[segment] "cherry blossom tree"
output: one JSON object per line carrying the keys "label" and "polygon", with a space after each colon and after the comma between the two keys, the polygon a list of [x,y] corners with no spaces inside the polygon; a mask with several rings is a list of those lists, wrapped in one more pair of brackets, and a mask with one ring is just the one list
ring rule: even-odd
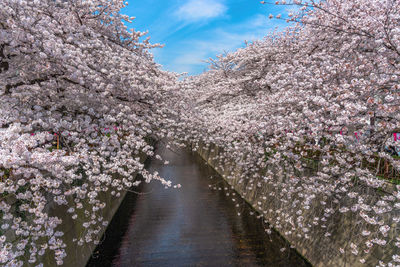
{"label": "cherry blossom tree", "polygon": [[[212,60],[209,72],[177,82],[178,75],[160,70],[149,50],[160,45],[151,45],[142,32],[128,30],[125,24],[133,19],[119,13],[126,3],[116,0],[64,1],[24,1],[4,0],[0,8],[0,211],[1,218],[0,263],[6,266],[21,266],[27,258],[30,264],[40,263],[40,255],[52,252],[58,265],[66,257],[60,218],[49,213],[49,205],[66,205],[72,218],[85,228],[84,234],[75,240],[79,246],[89,242],[98,242],[97,235],[107,224],[101,215],[105,205],[98,197],[103,191],[119,197],[120,192],[140,183],[132,174],[140,173],[146,182],[156,179],[168,187],[171,182],[145,170],[139,155],[155,156],[149,137],[168,138],[175,144],[192,143],[194,148],[217,146],[223,150],[216,158],[222,171],[232,163],[242,169],[240,182],[250,188],[264,185],[272,190],[258,197],[260,204],[270,197],[275,198],[272,205],[261,212],[267,217],[273,217],[272,226],[278,229],[290,229],[283,234],[308,239],[313,231],[325,229],[325,238],[330,238],[335,230],[334,219],[339,213],[357,217],[358,223],[351,226],[352,234],[338,253],[359,255],[361,262],[371,263],[368,257],[376,247],[392,247],[375,264],[394,264],[399,261],[400,238],[396,236],[400,205],[400,189],[389,182],[399,180],[400,162],[393,149],[398,145],[397,134],[400,130],[399,91],[400,61],[400,3],[394,0],[368,0],[284,1],[275,3],[289,6],[294,10],[285,17],[279,15],[275,18],[286,20],[291,24],[285,31],[274,33],[241,49]],[[311,210],[314,217],[303,216]],[[226,178],[234,177],[233,171]]]}
{"label": "cherry blossom tree", "polygon": [[133,19],[120,14],[120,9],[126,5],[123,1],[113,0],[67,1],[22,1],[4,0],[0,6],[0,214],[1,225],[0,246],[0,263],[5,266],[21,266],[26,261],[37,264],[41,255],[54,252],[55,261],[61,265],[66,255],[62,232],[57,227],[64,222],[49,213],[49,205],[68,205],[71,216],[86,229],[76,241],[78,245],[90,242],[98,242],[98,233],[108,224],[104,220],[102,211],[106,204],[98,199],[103,191],[118,197],[120,192],[140,183],[133,174],[140,173],[147,183],[155,178],[168,187],[172,184],[155,174],[147,172],[140,160],[140,155],[154,156],[149,136],[162,137],[164,133],[156,131],[166,116],[164,100],[175,83],[176,74],[161,71],[148,49],[161,46],[150,44],[148,38],[143,40],[145,33],[127,29],[125,25]]}
{"label": "cherry blossom tree", "polygon": [[[286,234],[309,239],[312,229],[326,229],[326,239],[330,237],[335,228],[333,221],[336,215],[351,213],[358,217],[359,224],[351,226],[353,234],[339,252],[358,256],[363,263],[376,247],[395,248],[380,259],[382,264],[396,264],[399,260],[398,252],[400,245],[397,229],[399,202],[399,188],[390,182],[399,182],[400,161],[395,149],[400,144],[395,136],[400,130],[400,67],[400,3],[394,0],[380,1],[353,1],[348,0],[304,1],[277,1],[275,4],[290,6],[294,10],[285,17],[279,14],[276,18],[288,21],[289,25],[284,32],[277,32],[236,51],[212,60],[209,71],[198,76],[187,78],[181,88],[183,101],[193,108],[189,111],[185,108],[187,119],[184,127],[187,141],[207,147],[218,146],[224,151],[215,159],[220,161],[219,169],[224,170],[231,162],[242,168],[241,180],[251,188],[263,183],[274,190],[268,197],[275,196],[278,204],[272,209],[264,210],[265,215],[276,219],[271,222],[278,230],[284,226],[293,228]],[[303,217],[303,212],[311,209],[314,213],[314,221]],[[267,195],[259,196],[260,203]],[[231,178],[236,174],[232,173],[225,178]],[[380,193],[383,187],[387,194]],[[381,264],[377,261],[369,264]]]}

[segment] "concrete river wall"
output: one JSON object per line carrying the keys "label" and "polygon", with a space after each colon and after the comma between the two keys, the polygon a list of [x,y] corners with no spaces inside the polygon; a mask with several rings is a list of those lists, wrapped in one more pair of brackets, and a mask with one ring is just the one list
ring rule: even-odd
{"label": "concrete river wall", "polygon": [[[71,213],[66,212],[71,205],[58,205],[52,201],[50,194],[47,199],[50,204],[46,206],[45,211],[48,213],[49,217],[57,217],[63,221],[59,226],[54,229],[57,231],[62,231],[64,234],[62,238],[66,246],[65,251],[67,255],[63,260],[63,266],[68,266],[76,267],[85,266],[92,254],[96,246],[93,242],[83,243],[83,245],[79,246],[72,240],[82,238],[86,230],[82,225],[82,223],[85,219],[84,210],[90,210],[94,206],[89,203],[88,197],[82,200],[82,208],[77,211],[77,218],[72,220]],[[126,194],[126,190],[120,191],[120,197],[112,196],[110,188],[107,192],[100,192],[97,199],[106,204],[106,205],[102,210],[102,215],[105,221],[110,222],[118,209]],[[58,266],[54,258],[54,252],[52,251],[39,256],[36,263],[29,264],[28,261],[24,262],[24,266],[37,266],[40,261],[45,267],[50,266],[48,267]],[[7,238],[7,240],[18,240],[18,238],[15,234],[15,230],[10,228],[3,233]],[[6,200],[12,206],[11,213],[15,214],[17,213],[16,209],[18,204],[15,198],[11,197]],[[99,240],[107,228],[103,226],[97,236]],[[147,156],[143,154],[139,157],[142,163],[146,160]],[[72,204],[74,200],[71,196],[65,199],[71,204]],[[121,179],[120,175],[113,178]],[[30,220],[29,216],[26,220]]]}
{"label": "concrete river wall", "polygon": [[[400,229],[398,223],[393,223],[388,234],[391,240],[389,244],[384,247],[375,245],[372,251],[367,255],[360,253],[356,255],[348,252],[352,243],[359,244],[365,243],[365,237],[361,236],[360,224],[362,220],[360,216],[356,216],[353,212],[342,213],[336,212],[333,216],[329,217],[326,228],[316,227],[313,223],[313,218],[318,217],[322,217],[325,209],[320,203],[323,200],[329,203],[330,199],[321,199],[317,196],[311,203],[311,208],[307,210],[303,210],[301,215],[304,219],[303,224],[311,228],[307,234],[311,237],[307,240],[302,236],[297,236],[299,230],[289,224],[283,225],[278,230],[281,235],[305,258],[314,266],[322,267],[335,266],[379,266],[379,260],[383,260],[387,262],[392,260],[392,255],[399,254],[399,249],[395,244]],[[291,203],[287,203],[279,197],[280,192],[275,188],[264,182],[262,173],[250,183],[248,179],[242,179],[242,169],[234,164],[224,163],[223,171],[219,166],[218,156],[222,154],[222,149],[214,145],[207,146],[200,144],[196,148],[199,155],[223,177],[251,206],[264,216],[265,220],[273,223],[277,215],[268,211],[279,208],[284,210],[285,214],[293,215],[296,219],[296,212],[300,209],[292,207]],[[357,193],[365,198],[365,203],[374,203],[375,199],[372,199],[378,195],[391,196],[395,188],[394,184],[386,183],[384,187],[378,190],[380,192],[371,192],[377,190],[361,184],[356,186]],[[394,209],[386,215],[391,219],[400,216],[399,209]],[[276,179],[287,179],[280,174],[276,174]],[[341,253],[339,248],[346,248],[346,252]],[[362,264],[363,259],[366,261]],[[339,202],[339,204],[347,204]],[[326,235],[329,231],[330,235]]]}

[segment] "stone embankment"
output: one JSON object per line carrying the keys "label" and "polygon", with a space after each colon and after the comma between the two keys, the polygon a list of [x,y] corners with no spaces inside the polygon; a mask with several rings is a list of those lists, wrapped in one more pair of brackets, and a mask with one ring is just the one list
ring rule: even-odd
{"label": "stone embankment", "polygon": [[[214,145],[207,146],[199,144],[197,151],[201,157],[221,175],[242,197],[270,223],[276,221],[276,214],[269,211],[280,209],[294,218],[302,217],[302,224],[308,227],[308,239],[304,239],[304,233],[289,223],[281,225],[280,229],[275,229],[305,258],[314,266],[322,267],[335,266],[379,266],[379,260],[386,262],[392,261],[392,255],[399,254],[399,250],[394,244],[400,227],[396,224],[391,225],[391,229],[388,233],[390,242],[384,248],[376,244],[368,255],[360,251],[357,256],[351,253],[351,247],[355,244],[364,244],[366,239],[360,234],[362,230],[360,226],[363,220],[358,214],[351,212],[342,213],[336,212],[328,218],[325,229],[313,223],[315,217],[323,218],[326,207],[322,205],[321,201],[328,203],[338,203],[332,208],[337,209],[341,206],[349,206],[349,203],[343,203],[344,200],[335,201],[334,196],[316,196],[310,204],[311,209],[303,209],[300,215],[296,214],[300,208],[293,208],[292,203],[288,203],[278,190],[263,180],[264,173],[259,173],[258,178],[242,179],[242,169],[233,163],[229,164],[224,163],[224,167],[222,170],[218,161],[219,155],[222,155],[222,149]],[[363,184],[355,185],[355,191],[365,199],[364,203],[375,203],[377,196],[391,196],[395,189],[395,184],[386,183],[383,188],[375,189]],[[392,221],[391,218],[400,216],[398,208],[387,213],[385,221]],[[275,178],[281,182],[289,178],[274,168]],[[312,175],[316,173],[308,171],[300,175]],[[344,253],[340,253],[340,248],[344,248]]]}
{"label": "stone embankment", "polygon": [[[61,237],[66,246],[65,251],[67,255],[63,260],[63,266],[84,267],[90,258],[96,246],[93,241],[87,243],[85,242],[80,246],[73,240],[83,238],[87,229],[83,227],[82,223],[88,220],[86,216],[85,218],[84,210],[91,210],[93,205],[89,203],[89,199],[87,198],[81,200],[82,208],[77,210],[77,218],[72,219],[72,214],[67,212],[67,211],[74,201],[73,197],[71,196],[66,199],[69,205],[58,205],[52,201],[49,201],[50,205],[46,205],[45,209],[49,217],[57,217],[62,220],[62,223],[54,230],[63,232],[65,234]],[[126,190],[122,190],[119,197],[113,196],[111,193],[111,189],[105,192],[100,192],[97,198],[101,203],[106,203],[106,206],[102,210],[102,216],[104,220],[110,222],[114,215],[118,209],[126,194]],[[41,263],[45,266],[57,266],[54,256],[54,252],[47,250],[47,252],[39,257],[38,261],[32,264],[24,261],[24,266],[36,266]],[[7,203],[11,205],[12,209],[9,211],[16,215],[18,206],[18,201],[12,196],[7,199]],[[8,240],[15,240],[17,243],[18,238],[15,234],[15,230],[9,228],[4,234]],[[97,239],[101,238],[106,229],[103,225],[97,235]],[[143,154],[140,157],[140,162],[144,162],[146,160],[147,156]],[[121,177],[117,175],[113,179],[121,179]],[[29,221],[29,217],[24,220]],[[49,195],[48,198],[53,197]]]}

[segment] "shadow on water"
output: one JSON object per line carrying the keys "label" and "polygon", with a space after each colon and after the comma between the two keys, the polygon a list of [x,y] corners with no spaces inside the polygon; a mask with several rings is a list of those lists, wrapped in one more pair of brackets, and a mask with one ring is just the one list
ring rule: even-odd
{"label": "shadow on water", "polygon": [[183,188],[177,189],[165,189],[160,183],[154,182],[140,186],[139,191],[151,193],[139,195],[129,192],[111,222],[102,241],[96,249],[86,267],[129,266],[309,266],[277,233],[266,234],[264,225],[247,203],[243,201],[215,171],[210,167],[196,154],[184,149],[173,152],[160,143],[155,151],[171,164],[165,165],[158,161],[154,160],[146,164],[149,171],[158,171],[162,177],[169,178],[174,184],[181,183]]}

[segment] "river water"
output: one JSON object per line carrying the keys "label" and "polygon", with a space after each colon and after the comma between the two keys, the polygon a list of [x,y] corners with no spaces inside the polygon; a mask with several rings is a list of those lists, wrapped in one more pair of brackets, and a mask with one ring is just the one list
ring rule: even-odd
{"label": "river water", "polygon": [[167,149],[163,143],[159,143],[155,152],[171,163],[164,165],[162,161],[154,160],[147,162],[147,168],[151,171],[158,171],[162,177],[170,179],[173,183],[183,185],[178,189],[166,189],[159,183],[154,181],[149,184],[144,184],[136,189],[144,194],[128,193],[109,226],[100,243],[86,267],[126,266],[309,266],[277,233],[267,234],[263,223],[248,205],[225,183],[220,176],[197,155],[185,149],[180,149],[173,151]]}

